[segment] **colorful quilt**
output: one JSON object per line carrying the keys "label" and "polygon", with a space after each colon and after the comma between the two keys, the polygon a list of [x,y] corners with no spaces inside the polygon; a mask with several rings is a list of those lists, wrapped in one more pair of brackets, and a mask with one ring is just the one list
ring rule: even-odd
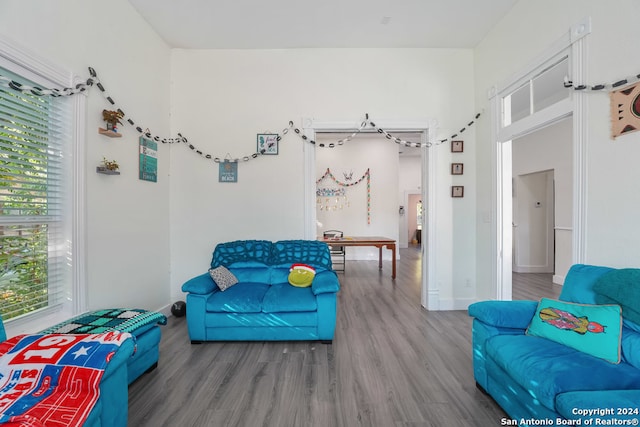
{"label": "colorful quilt", "polygon": [[118,308],[116,309],[110,309],[98,310],[83,314],[53,326],[41,332],[44,334],[59,333],[70,334],[93,334],[111,331],[116,331],[133,333],[135,330],[144,326],[155,324],[165,325],[167,322],[166,316],[161,313],[139,309],[135,309]]}
{"label": "colorful quilt", "polygon": [[132,336],[128,333],[108,332],[103,334],[85,335],[19,335],[0,344],[0,423],[4,426],[32,426],[43,427],[82,426],[99,397],[99,385],[105,369],[112,357],[124,341]]}

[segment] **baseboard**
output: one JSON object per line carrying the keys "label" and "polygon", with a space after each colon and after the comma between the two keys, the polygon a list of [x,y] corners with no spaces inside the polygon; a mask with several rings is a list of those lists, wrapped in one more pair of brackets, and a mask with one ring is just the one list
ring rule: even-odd
{"label": "baseboard", "polygon": [[473,298],[464,298],[460,299],[440,299],[439,304],[439,310],[442,311],[463,310],[467,310],[470,305],[477,301]]}
{"label": "baseboard", "polygon": [[552,282],[555,284],[560,285],[562,286],[564,282],[565,278],[565,276],[557,275],[553,275],[552,278]]}
{"label": "baseboard", "polygon": [[172,314],[171,311],[171,307],[173,303],[171,303],[164,306],[163,306],[156,310],[155,311],[163,314],[168,317],[173,315]]}

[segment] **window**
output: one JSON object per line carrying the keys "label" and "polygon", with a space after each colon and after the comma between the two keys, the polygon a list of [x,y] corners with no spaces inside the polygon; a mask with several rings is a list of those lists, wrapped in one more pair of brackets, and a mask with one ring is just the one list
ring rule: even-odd
{"label": "window", "polygon": [[568,56],[563,56],[561,59],[536,73],[526,80],[518,87],[503,97],[503,121],[502,126],[508,126],[521,120],[558,102],[569,98],[570,92],[563,87],[564,78],[569,75],[569,65]]}
{"label": "window", "polygon": [[[75,200],[72,190],[74,169],[70,162],[74,154],[72,114],[76,103],[68,97],[39,96],[17,90],[12,82],[27,86],[43,88],[62,87],[61,82],[43,77],[33,65],[23,66],[2,55],[0,59],[0,130],[0,313],[4,321],[21,319],[29,321],[61,309],[74,298],[75,286],[73,243],[72,235],[76,230],[73,226],[74,217],[72,213]],[[0,54],[4,54],[3,46],[0,42]]]}

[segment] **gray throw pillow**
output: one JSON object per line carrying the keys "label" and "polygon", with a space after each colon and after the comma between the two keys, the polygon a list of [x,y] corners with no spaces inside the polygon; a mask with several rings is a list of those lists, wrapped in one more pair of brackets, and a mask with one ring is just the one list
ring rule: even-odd
{"label": "gray throw pillow", "polygon": [[224,291],[230,287],[238,283],[238,279],[224,266],[220,266],[209,270],[210,275],[221,291]]}

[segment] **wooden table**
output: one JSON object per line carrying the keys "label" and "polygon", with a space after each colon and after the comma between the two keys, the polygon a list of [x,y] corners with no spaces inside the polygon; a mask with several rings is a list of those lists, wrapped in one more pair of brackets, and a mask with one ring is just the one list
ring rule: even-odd
{"label": "wooden table", "polygon": [[396,278],[396,241],[392,239],[384,237],[352,236],[346,236],[342,238],[321,238],[319,239],[329,244],[341,246],[373,246],[379,248],[379,269],[382,269],[382,250],[384,246],[392,252],[392,278]]}

